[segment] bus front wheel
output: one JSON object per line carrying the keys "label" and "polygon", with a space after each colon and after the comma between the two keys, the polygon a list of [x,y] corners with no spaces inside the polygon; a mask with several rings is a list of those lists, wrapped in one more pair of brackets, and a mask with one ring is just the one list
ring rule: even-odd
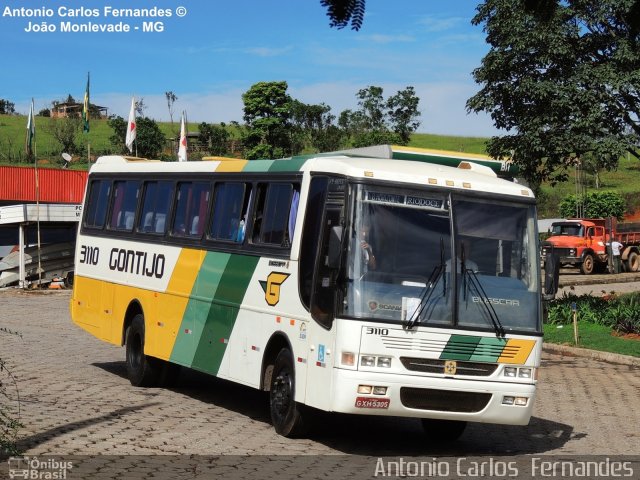
{"label": "bus front wheel", "polygon": [[289,349],[283,348],[276,357],[276,359],[270,385],[270,412],[273,425],[277,433],[286,437],[295,437],[304,433],[304,427],[300,407],[295,401],[295,373],[293,359],[292,355]]}
{"label": "bus front wheel", "polygon": [[149,387],[157,385],[161,374],[161,365],[160,360],[148,356],[144,354],[144,341],[145,337],[144,318],[143,314],[138,314],[134,318],[126,333],[126,365],[128,377],[132,385],[139,387]]}
{"label": "bus front wheel", "polygon": [[452,442],[457,440],[462,434],[467,426],[467,422],[462,421],[431,419],[421,419],[424,432],[430,442]]}

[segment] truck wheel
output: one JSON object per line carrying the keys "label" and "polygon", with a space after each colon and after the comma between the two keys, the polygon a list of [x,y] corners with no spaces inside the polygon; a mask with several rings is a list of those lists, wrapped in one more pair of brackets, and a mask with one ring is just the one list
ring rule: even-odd
{"label": "truck wheel", "polygon": [[144,354],[144,342],[145,338],[144,317],[142,314],[137,314],[134,318],[126,333],[126,367],[128,376],[132,385],[139,387],[150,387],[157,386],[162,372],[162,365],[161,360],[148,356]]}
{"label": "truck wheel", "polygon": [[303,424],[300,405],[295,402],[295,374],[293,358],[291,353],[288,348],[283,348],[279,353],[276,359],[272,376],[270,388],[270,408],[272,423],[277,433],[286,437],[294,437],[299,436],[304,433],[305,429]]}
{"label": "truck wheel", "polygon": [[593,255],[589,254],[588,254],[586,255],[585,255],[582,263],[580,268],[582,273],[586,275],[589,275],[593,273],[595,264]]}
{"label": "truck wheel", "polygon": [[627,259],[627,271],[632,272],[636,272],[640,271],[640,256],[635,252],[630,252]]}

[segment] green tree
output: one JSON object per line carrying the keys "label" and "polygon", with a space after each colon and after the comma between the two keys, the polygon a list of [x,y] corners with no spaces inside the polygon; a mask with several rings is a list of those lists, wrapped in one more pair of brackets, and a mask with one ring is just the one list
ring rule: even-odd
{"label": "green tree", "polygon": [[[136,138],[135,142],[137,154],[140,157],[153,159],[159,157],[166,142],[166,138],[155,121],[147,117],[136,118]],[[131,154],[125,144],[127,126],[127,122],[121,116],[111,116],[108,123],[114,133],[110,136],[110,141],[115,151],[125,155]]]}
{"label": "green tree", "polygon": [[352,30],[358,31],[362,26],[364,19],[366,0],[320,0],[321,5],[327,9],[327,15],[330,20],[330,27],[335,28],[342,29],[350,23]]}
{"label": "green tree", "polygon": [[15,105],[14,103],[4,99],[0,99],[0,114],[4,114],[11,115],[15,113]]}
{"label": "green tree", "polygon": [[420,123],[417,118],[420,114],[418,110],[419,98],[415,94],[414,88],[409,86],[385,100],[383,96],[383,88],[376,86],[371,86],[357,91],[358,107],[357,111],[347,110],[341,112],[337,123],[351,139],[351,144],[356,147],[396,143],[404,144],[408,143],[411,133],[415,131]]}
{"label": "green tree", "polygon": [[226,155],[229,151],[228,147],[228,143],[230,139],[230,132],[226,129],[226,125],[222,123],[219,125],[209,124],[203,121],[199,126],[199,142],[204,145],[206,145],[207,150],[211,155],[222,156]]}
{"label": "green tree", "polygon": [[590,152],[603,161],[603,168],[615,168],[619,157],[627,151],[639,158],[640,132],[640,39],[639,34],[640,2],[636,0],[604,0],[597,2],[578,0],[547,0],[539,2],[527,0],[487,0],[479,6],[472,23],[483,26],[491,48],[473,74],[482,89],[467,101],[468,111],[489,112],[496,127],[506,131],[506,135],[491,138],[487,147],[489,154],[497,158],[510,155],[535,191],[543,180],[565,180],[567,168],[574,164],[575,158]]}
{"label": "green tree", "polygon": [[288,86],[286,81],[275,81],[273,82],[260,82],[252,85],[248,91],[243,94],[245,127],[242,132],[242,138],[245,150],[246,159],[268,158],[272,159],[291,155],[292,149],[292,143],[290,125],[292,99],[287,93]]}
{"label": "green tree", "polygon": [[334,151],[342,147],[344,140],[344,133],[339,127],[335,125],[335,116],[331,112],[331,107],[323,103],[319,104],[306,104],[297,100],[292,100],[291,105],[292,140],[292,151],[297,154],[306,148],[310,148],[320,152]]}
{"label": "green tree", "polygon": [[81,127],[81,119],[77,116],[70,117],[51,119],[48,129],[51,134],[61,146],[61,151],[71,154],[71,155],[80,153],[81,149],[76,142],[77,136]]}
{"label": "green tree", "polygon": [[418,109],[419,101],[419,97],[417,97],[413,86],[408,86],[403,90],[399,91],[394,95],[388,98],[386,104],[391,129],[400,137],[400,143],[404,145],[408,144],[412,133],[416,131],[420,124],[418,118],[421,114]]}
{"label": "green tree", "polygon": [[[622,221],[625,209],[625,203],[623,198],[616,192],[589,192],[584,197],[584,214],[585,218],[598,218],[615,217]],[[562,200],[559,207],[561,216],[569,218],[575,217],[577,209],[577,196],[572,194]]]}

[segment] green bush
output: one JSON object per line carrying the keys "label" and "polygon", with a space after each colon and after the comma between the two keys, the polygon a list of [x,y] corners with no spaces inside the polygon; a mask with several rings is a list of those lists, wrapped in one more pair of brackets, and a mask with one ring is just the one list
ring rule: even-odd
{"label": "green bush", "polygon": [[[598,218],[615,217],[619,220],[622,220],[625,210],[625,202],[621,195],[615,192],[589,192],[584,197],[584,218]],[[577,198],[575,194],[568,195],[559,205],[561,216],[567,218],[576,216],[576,208]]]}
{"label": "green bush", "polygon": [[573,307],[575,303],[578,319],[605,326],[621,333],[640,333],[640,292],[630,294],[607,297],[597,297],[590,295],[577,295],[570,293],[565,293],[560,297],[550,302],[548,309],[548,315],[546,323],[554,325],[570,324],[573,319]]}

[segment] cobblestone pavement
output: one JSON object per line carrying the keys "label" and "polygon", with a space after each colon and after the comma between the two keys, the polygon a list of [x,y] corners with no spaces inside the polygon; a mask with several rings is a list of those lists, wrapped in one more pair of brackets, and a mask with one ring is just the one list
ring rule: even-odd
{"label": "cobblestone pavement", "polygon": [[584,358],[545,354],[534,415],[528,426],[504,426],[471,424],[458,443],[448,447],[425,444],[419,422],[413,419],[373,418],[337,415],[322,417],[322,429],[304,439],[287,439],[276,435],[270,424],[266,394],[251,389],[191,372],[186,373],[174,389],[145,389],[132,387],[125,376],[124,349],[105,344],[72,324],[68,312],[69,292],[27,292],[8,290],[0,293],[0,327],[21,332],[22,338],[0,332],[0,354],[17,380],[20,395],[21,417],[24,427],[20,432],[20,445],[27,455],[146,454],[245,455],[351,454],[373,456],[448,455],[581,454],[631,455],[640,452],[640,368],[606,363]]}

